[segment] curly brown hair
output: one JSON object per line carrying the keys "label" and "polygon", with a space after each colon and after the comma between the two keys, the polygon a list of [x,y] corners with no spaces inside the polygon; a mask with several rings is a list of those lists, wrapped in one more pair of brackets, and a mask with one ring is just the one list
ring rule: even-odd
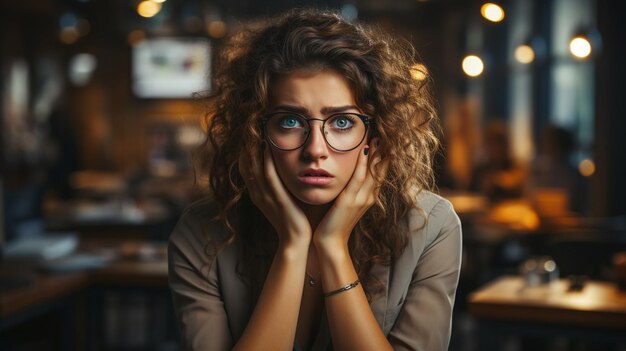
{"label": "curly brown hair", "polygon": [[208,176],[210,192],[219,209],[215,219],[227,229],[228,239],[219,243],[209,243],[206,252],[214,258],[224,246],[240,239],[243,249],[237,270],[246,281],[257,287],[261,285],[276,243],[275,230],[250,200],[238,167],[240,153],[257,151],[263,137],[258,122],[268,108],[270,87],[279,77],[298,71],[316,72],[330,69],[344,76],[353,90],[357,106],[366,114],[376,117],[375,132],[380,138],[378,150],[389,166],[385,178],[379,179],[380,189],[377,201],[366,213],[354,229],[349,242],[351,257],[370,299],[381,286],[369,272],[374,264],[388,265],[401,254],[408,242],[406,216],[411,209],[417,208],[417,196],[423,189],[432,190],[434,186],[433,158],[439,147],[436,113],[428,87],[429,79],[418,81],[412,75],[417,62],[415,49],[407,42],[390,36],[379,29],[351,23],[332,12],[299,9],[290,11],[259,26],[249,28],[233,36],[217,58],[213,89],[206,98],[207,110],[203,120],[207,136],[197,153],[197,169]]}

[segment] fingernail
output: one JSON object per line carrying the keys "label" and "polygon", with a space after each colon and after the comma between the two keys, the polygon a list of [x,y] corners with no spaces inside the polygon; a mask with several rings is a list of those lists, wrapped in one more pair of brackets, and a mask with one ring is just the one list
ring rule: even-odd
{"label": "fingernail", "polygon": [[364,150],[364,155],[368,155],[369,151],[369,147],[366,147]]}

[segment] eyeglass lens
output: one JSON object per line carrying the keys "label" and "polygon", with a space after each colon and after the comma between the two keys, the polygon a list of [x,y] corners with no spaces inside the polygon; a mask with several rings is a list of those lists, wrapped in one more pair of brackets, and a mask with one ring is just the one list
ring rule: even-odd
{"label": "eyeglass lens", "polygon": [[[266,131],[270,139],[278,148],[286,150],[292,150],[301,147],[306,141],[311,128],[310,124],[311,122],[302,116],[292,113],[278,113],[272,115],[268,120],[266,126]],[[337,150],[350,150],[358,146],[364,138],[366,131],[366,125],[358,115],[347,113],[333,115],[326,119],[323,124],[323,134],[326,141],[331,147]]]}

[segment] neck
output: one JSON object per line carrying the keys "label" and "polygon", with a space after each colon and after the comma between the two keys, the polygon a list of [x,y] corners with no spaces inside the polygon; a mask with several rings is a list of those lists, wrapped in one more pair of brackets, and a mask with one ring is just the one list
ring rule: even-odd
{"label": "neck", "polygon": [[311,205],[298,201],[298,204],[303,211],[307,218],[310,224],[313,231],[314,232],[330,208],[333,204],[333,202],[323,205]]}
{"label": "neck", "polygon": [[[330,208],[333,204],[332,202],[324,205],[310,205],[298,201],[298,204],[303,211],[308,220],[313,231],[314,232]],[[309,249],[306,270],[307,273],[312,276],[314,281],[320,278],[319,273],[319,266],[317,253],[312,240]]]}

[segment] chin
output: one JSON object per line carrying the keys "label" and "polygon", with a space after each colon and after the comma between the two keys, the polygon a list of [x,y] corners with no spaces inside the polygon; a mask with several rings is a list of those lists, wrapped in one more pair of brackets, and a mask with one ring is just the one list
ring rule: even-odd
{"label": "chin", "polygon": [[326,205],[334,201],[338,195],[338,194],[331,193],[327,190],[321,190],[317,189],[311,191],[301,192],[291,192],[294,197],[304,204],[316,206]]}

